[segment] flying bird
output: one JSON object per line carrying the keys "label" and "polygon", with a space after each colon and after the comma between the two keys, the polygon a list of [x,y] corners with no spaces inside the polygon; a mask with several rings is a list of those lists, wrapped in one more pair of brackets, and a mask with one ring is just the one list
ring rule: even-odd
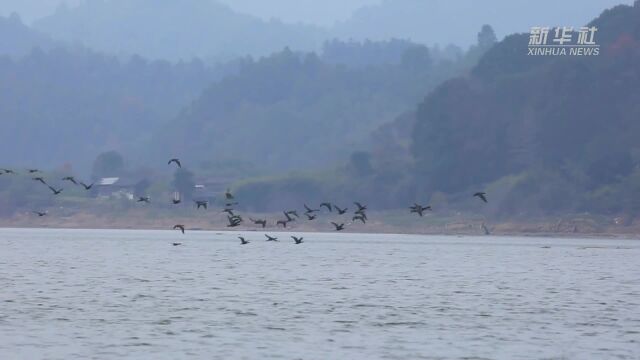
{"label": "flying bird", "polygon": [[265,241],[278,241],[278,239],[279,238],[270,236],[267,234],[265,234],[265,237],[268,239]]}
{"label": "flying bird", "polygon": [[138,198],[137,202],[141,202],[150,203],[150,198],[147,196],[142,196],[138,197]]}
{"label": "flying bird", "polygon": [[353,217],[352,220],[353,221],[359,220],[364,224],[366,223],[366,219],[361,215],[357,215]]}
{"label": "flying bird", "polygon": [[307,217],[309,221],[313,220],[317,218],[317,215],[313,215],[308,213],[305,213],[305,214]]}
{"label": "flying bird", "polygon": [[241,243],[241,245],[244,245],[249,244],[249,241],[245,240],[245,238],[240,236],[238,238],[240,239]]}
{"label": "flying bird", "polygon": [[42,184],[47,185],[49,184],[44,180],[44,178],[42,177],[33,177],[32,180],[41,182]]}
{"label": "flying bird", "polygon": [[35,173],[40,171],[41,170],[35,169],[27,169],[29,173]]}
{"label": "flying bird", "polygon": [[356,213],[358,212],[362,212],[366,210],[367,208],[367,206],[366,205],[362,205],[362,204],[358,202],[354,202],[354,204],[358,207],[358,211],[357,209]]}
{"label": "flying bird", "polygon": [[69,181],[76,185],[78,185],[78,184],[73,176],[67,176],[62,178],[62,181]]}
{"label": "flying bird", "polygon": [[229,224],[228,223],[227,227],[236,227],[240,225],[242,221],[242,218],[236,215],[232,215],[234,216],[229,216],[227,217]]}
{"label": "flying bird", "polygon": [[44,179],[43,177],[33,177],[32,180],[41,182],[42,184],[47,185],[48,185]]}
{"label": "flying bird", "polygon": [[177,242],[173,242],[172,245],[175,246],[179,246],[183,244],[178,242]]}
{"label": "flying bird", "polygon": [[58,195],[63,191],[62,187],[61,189],[55,189],[54,187],[50,186],[47,187],[52,191],[54,195]]}
{"label": "flying bird", "polygon": [[0,170],[4,171],[5,174],[15,174],[15,172],[13,170],[9,169],[3,169],[5,168],[1,169]]}
{"label": "flying bird", "polygon": [[295,236],[291,236],[292,239],[294,240],[295,244],[299,244],[303,243],[303,237],[299,237],[299,238]]}
{"label": "flying bird", "polygon": [[333,205],[333,207],[337,210],[339,215],[341,215],[345,214],[348,209],[349,208],[340,209],[337,205]]}
{"label": "flying bird", "polygon": [[283,213],[287,219],[286,221],[289,222],[294,221],[296,220],[292,218],[290,214],[290,212],[284,211],[283,212]]}
{"label": "flying bird", "polygon": [[312,213],[320,211],[319,209],[313,209],[309,208],[306,204],[304,204],[304,208],[306,209],[305,213],[308,214],[312,214]]}
{"label": "flying bird", "polygon": [[181,230],[182,234],[186,233],[185,232],[185,226],[180,224],[176,224],[175,226],[174,224],[173,230],[177,230],[177,229]]}
{"label": "flying bird", "polygon": [[202,207],[204,207],[205,211],[208,207],[208,201],[198,201],[196,200],[195,202],[198,210],[199,209]]}
{"label": "flying bird", "polygon": [[182,202],[181,201],[180,199],[179,199],[172,199],[172,204],[176,205]]}
{"label": "flying bird", "polygon": [[262,228],[265,228],[267,223],[266,219],[255,219],[249,218],[254,224],[258,225],[262,225]]}
{"label": "flying bird", "polygon": [[430,210],[432,210],[431,206],[422,206],[418,204],[413,204],[415,205],[410,207],[410,212],[412,213],[416,213],[421,217],[423,216],[423,212],[426,210],[432,211]]}
{"label": "flying bird", "polygon": [[344,223],[338,224],[334,222],[332,222],[330,223],[334,225],[336,231],[340,231],[344,230],[344,226],[346,225],[342,224]]}
{"label": "flying bird", "polygon": [[291,215],[296,216],[294,217],[299,218],[299,216],[296,210],[289,210],[291,211],[286,211],[285,214],[286,216],[287,214]]}
{"label": "flying bird", "polygon": [[285,228],[287,227],[287,223],[291,221],[292,220],[278,220],[276,223],[276,225],[281,225]]}
{"label": "flying bird", "polygon": [[79,183],[85,190],[89,190],[93,187],[94,183],[92,183],[88,185],[81,181]]}
{"label": "flying bird", "polygon": [[477,192],[472,196],[479,198],[486,203],[488,203],[485,192]]}
{"label": "flying bird", "polygon": [[45,212],[37,211],[33,211],[34,214],[38,215],[38,217],[42,217],[47,215],[47,214],[46,210]]}
{"label": "flying bird", "polygon": [[366,220],[368,220],[366,213],[365,214],[364,210],[357,210],[359,211],[355,211],[355,214],[362,217]]}
{"label": "flying bird", "polygon": [[320,207],[326,207],[330,213],[331,211],[332,213],[332,207],[331,203],[325,202],[324,202],[320,204]]}
{"label": "flying bird", "polygon": [[170,163],[174,163],[179,167],[177,168],[181,168],[181,164],[180,160],[176,158],[173,158],[168,161],[168,165],[172,164]]}

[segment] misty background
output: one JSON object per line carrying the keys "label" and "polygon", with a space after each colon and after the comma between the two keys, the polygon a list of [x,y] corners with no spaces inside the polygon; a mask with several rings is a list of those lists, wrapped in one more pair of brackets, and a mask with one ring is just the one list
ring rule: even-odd
{"label": "misty background", "polygon": [[[380,208],[403,208],[417,200],[452,212],[477,206],[467,195],[483,188],[491,192],[490,213],[497,217],[564,212],[625,213],[632,220],[640,209],[640,183],[640,144],[634,136],[638,131],[640,13],[633,1],[609,0],[572,2],[505,0],[481,2],[469,0],[345,0],[341,1],[163,0],[5,0],[0,3],[0,167],[40,167],[58,178],[68,173],[96,182],[105,177],[120,177],[134,194],[168,198],[175,190],[188,198],[219,196],[219,192],[231,186],[253,211],[270,211],[331,198],[358,198]],[[531,26],[580,26],[597,23],[601,57],[532,58],[525,55]],[[36,184],[0,175],[0,208],[5,216],[37,204],[43,208],[54,204]],[[68,205],[99,194],[72,190],[63,193]],[[187,164],[180,172],[167,169],[166,160],[178,156]],[[196,193],[195,184],[211,190],[206,195]]]}

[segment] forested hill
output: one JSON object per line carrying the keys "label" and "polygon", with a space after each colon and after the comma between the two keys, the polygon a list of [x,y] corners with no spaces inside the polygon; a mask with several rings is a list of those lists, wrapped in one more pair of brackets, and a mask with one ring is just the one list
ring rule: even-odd
{"label": "forested hill", "polygon": [[[235,161],[252,163],[263,172],[280,172],[284,170],[305,170],[331,166],[348,157],[355,150],[364,148],[372,130],[415,105],[431,89],[444,80],[456,74],[458,67],[451,63],[434,63],[426,47],[413,44],[407,48],[398,64],[384,64],[356,67],[329,63],[313,53],[305,54],[295,53],[287,49],[271,56],[247,64],[235,75],[213,84],[188,108],[167,127],[156,133],[150,147],[152,156],[165,156],[172,154],[188,157],[194,162],[211,161],[216,162]],[[352,60],[332,54],[345,63],[359,64],[357,51],[349,50],[345,53],[352,55]]]}
{"label": "forested hill", "polygon": [[640,208],[640,2],[632,6],[619,6],[605,11],[590,24],[597,27],[596,40],[600,47],[600,56],[572,56],[538,57],[527,56],[528,33],[509,36],[492,48],[480,61],[471,76],[451,80],[440,86],[420,104],[412,137],[412,152],[415,162],[416,186],[423,195],[441,192],[448,194],[465,193],[479,189],[492,190],[494,209],[504,213],[540,211],[550,212],[566,210],[612,212]]}

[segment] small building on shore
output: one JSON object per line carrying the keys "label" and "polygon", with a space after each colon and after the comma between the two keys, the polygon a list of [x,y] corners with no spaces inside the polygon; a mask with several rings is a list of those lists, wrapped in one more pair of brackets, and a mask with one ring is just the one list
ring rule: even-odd
{"label": "small building on shore", "polygon": [[104,178],[100,178],[96,183],[97,195],[98,197],[124,199],[134,200],[136,198],[136,194],[143,192],[149,184],[149,180],[129,177],[106,177]]}

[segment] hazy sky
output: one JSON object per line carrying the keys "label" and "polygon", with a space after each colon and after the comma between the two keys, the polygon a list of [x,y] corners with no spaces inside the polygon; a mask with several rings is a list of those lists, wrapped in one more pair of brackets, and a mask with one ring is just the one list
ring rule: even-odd
{"label": "hazy sky", "polygon": [[[216,0],[239,12],[256,16],[266,20],[277,18],[286,22],[300,22],[318,25],[331,30],[330,34],[339,38],[370,39],[406,38],[427,44],[441,44],[454,43],[465,47],[474,43],[477,31],[484,24],[492,24],[499,37],[515,32],[527,32],[531,26],[556,25],[579,26],[594,18],[604,9],[620,3],[632,4],[634,0],[576,0],[568,1],[546,0],[364,0]],[[14,11],[18,12],[26,23],[50,14],[63,2],[72,6],[86,0],[0,0],[0,14],[5,16]],[[332,27],[337,21],[339,26]]]}
{"label": "hazy sky", "polygon": [[342,21],[348,19],[354,11],[366,5],[379,4],[381,0],[218,0],[228,5],[232,8],[241,12],[247,13],[267,19],[275,17],[287,22],[304,22],[328,27],[333,25],[334,21]]}
{"label": "hazy sky", "polygon": [[82,0],[4,0],[0,0],[0,15],[6,16],[13,12],[19,13],[24,22],[29,23],[36,19],[52,14],[58,6],[64,2],[70,5],[74,5],[80,2]]}
{"label": "hazy sky", "polygon": [[[267,20],[275,17],[287,22],[304,22],[329,27],[336,21],[346,20],[356,10],[366,5],[379,4],[382,0],[217,0],[240,12],[254,15]],[[0,15],[6,16],[14,11],[19,13],[25,22],[29,23],[36,19],[53,13],[58,5],[64,2],[70,5],[74,5],[84,0],[0,0]]]}

